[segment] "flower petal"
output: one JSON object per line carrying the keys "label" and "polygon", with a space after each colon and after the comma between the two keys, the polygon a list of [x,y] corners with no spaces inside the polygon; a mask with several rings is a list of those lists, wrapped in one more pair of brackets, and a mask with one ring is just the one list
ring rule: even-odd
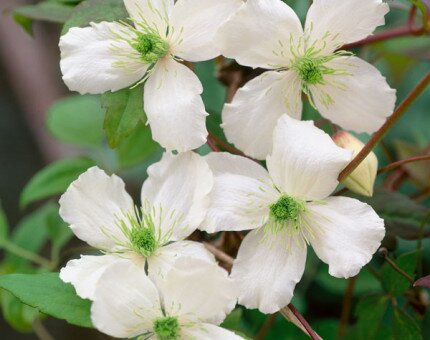
{"label": "flower petal", "polygon": [[125,261],[119,257],[111,255],[93,256],[89,256],[81,255],[80,259],[70,260],[60,271],[60,277],[64,282],[73,284],[77,294],[82,298],[93,300],[97,284],[100,277],[109,266],[119,261]]}
{"label": "flower petal", "polygon": [[128,243],[128,241],[117,224],[119,219],[125,219],[125,214],[133,212],[134,206],[132,199],[125,190],[125,185],[123,181],[115,175],[109,176],[102,170],[96,167],[92,167],[84,173],[75,181],[70,186],[60,199],[60,214],[64,221],[68,223],[76,236],[90,245],[98,249],[109,250],[114,250],[119,246]]}
{"label": "flower petal", "polygon": [[[347,72],[351,75],[329,75],[325,77],[326,85],[317,85],[311,89],[313,99],[321,115],[329,119],[343,128],[361,133],[362,132],[372,133],[379,129],[385,122],[387,117],[393,113],[396,100],[396,91],[390,88],[385,79],[376,68],[372,65],[359,58],[353,57],[341,57],[328,62],[325,66]],[[327,94],[331,98],[327,101]]]}
{"label": "flower petal", "polygon": [[304,271],[306,259],[306,245],[304,241],[297,236],[293,237],[284,232],[273,234],[264,231],[264,229],[259,229],[251,232],[247,235],[240,246],[238,255],[234,263],[231,276],[237,284],[240,293],[239,298],[239,303],[250,309],[257,308],[262,312],[267,314],[276,312],[288,304],[292,299],[295,286],[300,280]]}
{"label": "flower petal", "polygon": [[291,71],[283,72],[270,71],[265,73],[249,82],[237,92],[231,104],[226,104],[222,114],[224,131],[229,141],[233,143],[246,154],[257,159],[265,159],[271,150],[272,146],[272,136],[279,117],[283,114],[287,114],[300,120],[302,111],[301,90],[301,85],[297,74]]}
{"label": "flower petal", "polygon": [[118,38],[118,34],[121,35],[130,36],[134,34],[121,24],[113,22],[103,22],[99,23],[91,23],[91,27],[80,28],[76,27],[72,28],[64,35],[60,39],[61,60],[60,65],[64,81],[70,90],[82,93],[98,94],[110,91],[115,91],[129,86],[142,79],[146,72],[148,66],[141,62],[138,53],[124,40]]}
{"label": "flower petal", "polygon": [[169,19],[172,9],[174,5],[174,0],[123,0],[127,10],[131,17],[134,22],[156,29],[161,36],[166,36]]}
{"label": "flower petal", "polygon": [[197,259],[213,264],[217,263],[213,255],[201,243],[190,241],[178,241],[162,247],[157,250],[152,256],[148,258],[148,265],[149,277],[155,282],[159,279],[165,279],[166,275],[174,266],[176,261],[182,257],[189,257]]}
{"label": "flower petal", "polygon": [[321,53],[326,55],[333,52],[345,44],[355,42],[365,38],[373,33],[376,28],[385,23],[384,15],[389,11],[389,5],[381,0],[351,0],[347,1],[341,0],[314,0],[308,12],[305,27],[305,31],[309,37],[308,47],[315,43],[314,48],[321,51]]}
{"label": "flower petal", "polygon": [[205,220],[199,229],[212,233],[224,230],[244,230],[257,228],[263,225],[266,221],[269,215],[269,206],[279,197],[279,193],[275,190],[266,170],[257,163],[244,157],[232,155],[225,153],[213,153],[206,156],[208,162],[215,175],[214,186],[210,196],[210,205]]}
{"label": "flower petal", "polygon": [[317,200],[325,198],[335,189],[338,184],[337,178],[342,169],[347,165],[351,158],[351,151],[343,149],[335,145],[330,136],[314,126],[312,121],[299,121],[284,115],[279,120],[273,136],[273,150],[271,155],[267,159],[267,166],[272,179],[280,190],[288,195],[306,200]]}
{"label": "flower petal", "polygon": [[216,57],[221,54],[219,47],[219,43],[216,42],[216,34],[221,26],[242,4],[242,0],[181,0],[176,3],[173,9],[170,22],[173,29],[173,33],[171,39],[174,45],[173,50],[174,55],[189,61],[199,61],[208,60]]}
{"label": "flower petal", "polygon": [[199,147],[206,142],[207,132],[205,124],[205,118],[207,115],[202,99],[200,96],[203,90],[202,86],[197,76],[188,68],[172,59],[167,58],[158,62],[153,73],[147,81],[145,85],[144,98],[144,106],[152,132],[153,139],[155,140],[168,150],[176,150],[180,152],[188,151]]}
{"label": "flower petal", "polygon": [[236,59],[239,64],[254,67],[260,67],[268,69],[273,69],[288,66],[293,56],[290,50],[291,42],[295,46],[297,40],[302,36],[303,30],[299,19],[292,9],[280,0],[248,0],[226,23],[219,31],[219,37],[223,53],[227,57]]}
{"label": "flower petal", "polygon": [[182,339],[214,340],[243,340],[243,338],[237,335],[233,332],[212,324],[206,323],[201,323],[188,327],[184,327],[181,331]]}
{"label": "flower petal", "polygon": [[201,321],[219,324],[234,307],[236,303],[237,295],[236,287],[233,282],[228,276],[227,272],[216,264],[189,257],[182,257],[176,261],[174,268],[168,272],[165,280],[159,282],[159,286],[163,296],[165,309],[168,315],[177,315],[182,323],[194,322]]}
{"label": "flower petal", "polygon": [[114,337],[123,338],[131,338],[152,330],[154,320],[163,316],[162,312],[157,288],[145,274],[144,266],[137,267],[130,261],[123,261],[114,264],[107,269],[100,278],[95,294],[95,298],[91,310],[91,316],[94,326],[100,331]]}
{"label": "flower petal", "polygon": [[312,203],[308,205],[310,211],[308,216],[310,216],[309,225],[314,226],[313,230],[313,234],[309,239],[315,252],[320,259],[329,265],[329,273],[333,276],[340,278],[347,278],[357,275],[362,267],[370,261],[373,255],[379,247],[385,234],[384,222],[375,212],[370,206],[355,199],[344,197],[331,197],[326,199],[323,203]]}
{"label": "flower petal", "polygon": [[149,212],[155,214],[154,221],[162,221],[159,227],[163,236],[170,234],[170,241],[182,239],[188,236],[198,227],[205,217],[209,202],[209,194],[213,186],[213,175],[204,159],[198,155],[192,152],[175,155],[164,153],[162,160],[148,168],[148,178],[143,185],[142,190],[142,203],[148,202],[150,206]]}

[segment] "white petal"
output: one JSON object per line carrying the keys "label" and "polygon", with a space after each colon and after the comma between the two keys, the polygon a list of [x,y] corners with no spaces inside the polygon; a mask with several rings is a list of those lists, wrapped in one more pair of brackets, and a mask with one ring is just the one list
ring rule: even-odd
{"label": "white petal", "polygon": [[363,39],[372,34],[377,27],[385,23],[384,16],[389,10],[389,6],[381,0],[314,0],[308,12],[306,21],[305,30],[310,38],[308,45],[309,46],[315,43],[314,47],[321,50],[321,54],[329,54],[345,44],[355,42]]}
{"label": "white petal", "polygon": [[148,269],[150,278],[155,282],[160,279],[165,279],[166,275],[174,266],[176,261],[182,257],[189,257],[198,259],[213,264],[217,263],[213,255],[201,243],[190,241],[178,241],[162,247],[157,250],[152,256],[148,258]]}
{"label": "white petal", "polygon": [[199,61],[208,60],[216,57],[221,54],[216,38],[216,34],[221,26],[242,4],[242,0],[181,0],[176,3],[173,9],[171,17],[171,24],[173,31],[171,39],[174,45],[173,50],[174,55],[189,61]]}
{"label": "white petal", "polygon": [[177,315],[181,323],[196,322],[201,321],[219,324],[234,307],[236,303],[237,295],[236,287],[229,277],[227,272],[216,264],[189,257],[182,257],[176,261],[174,268],[168,272],[165,280],[158,283],[163,296],[165,309],[169,315]]}
{"label": "white petal", "polygon": [[351,151],[343,149],[335,145],[330,136],[314,126],[312,121],[299,121],[285,115],[280,118],[274,133],[272,154],[267,159],[267,164],[271,177],[279,189],[288,195],[306,200],[316,200],[325,198],[335,189],[338,184],[337,178],[342,169],[347,165],[351,158]]}
{"label": "white petal", "polygon": [[131,261],[123,261],[112,265],[106,270],[100,278],[95,294],[95,299],[92,305],[91,312],[92,321],[95,327],[100,331],[114,337],[123,338],[131,338],[152,330],[154,320],[162,316],[161,306],[157,289],[150,279],[146,276],[145,271],[143,266],[139,267],[135,266]]}
{"label": "white petal", "polygon": [[287,114],[300,120],[302,111],[301,90],[301,85],[298,77],[296,73],[291,71],[283,72],[270,71],[265,73],[249,82],[237,92],[231,104],[226,104],[222,114],[223,122],[222,126],[227,137],[227,139],[246,154],[254,158],[261,159],[265,159],[271,150],[273,131],[280,116],[284,114]]}
{"label": "white petal", "polygon": [[326,199],[323,203],[315,203],[309,204],[309,223],[313,227],[313,237],[309,238],[312,246],[315,252],[320,259],[329,265],[329,273],[333,276],[340,278],[347,278],[357,275],[362,267],[366,265],[371,259],[373,255],[379,247],[385,234],[384,222],[375,212],[370,206],[355,199],[344,197],[331,197]]}
{"label": "white petal", "polygon": [[233,332],[212,324],[206,323],[200,323],[190,327],[184,327],[181,331],[181,338],[185,340],[186,339],[211,340],[239,340],[244,339]]}
{"label": "white petal", "polygon": [[94,299],[94,295],[99,278],[108,267],[116,262],[125,260],[113,255],[89,256],[81,255],[80,259],[70,260],[60,271],[60,276],[61,280],[67,283],[71,283],[74,287],[77,293],[81,298],[93,300]]}
{"label": "white petal", "polygon": [[244,157],[231,155],[226,153],[213,153],[206,157],[211,168],[214,169],[215,178],[213,190],[210,194],[210,205],[205,220],[199,229],[204,230],[211,233],[223,230],[244,230],[257,228],[265,223],[269,215],[269,206],[278,199],[279,193],[275,190],[266,170],[261,166],[255,162]]}
{"label": "white petal", "polygon": [[[327,85],[318,85],[311,90],[315,104],[322,115],[345,129],[352,130],[360,133],[363,132],[372,133],[379,129],[385,122],[387,117],[393,113],[395,107],[396,97],[396,91],[390,88],[385,79],[376,68],[372,65],[359,58],[353,57],[340,57],[329,62],[325,65],[331,68],[347,71],[350,75],[326,76]],[[325,99],[325,95],[329,95],[331,99],[329,104]]]}
{"label": "white petal", "polygon": [[92,22],[91,27],[79,28],[75,27],[70,29],[60,40],[61,60],[60,65],[64,81],[70,90],[83,94],[87,93],[98,94],[110,91],[115,91],[129,86],[141,79],[145,74],[148,66],[141,62],[137,51],[132,48],[126,41],[118,38],[117,34],[128,36],[133,35],[123,25],[113,22],[103,22],[96,24]]}
{"label": "white petal", "polygon": [[289,303],[292,299],[295,286],[300,280],[304,271],[306,259],[306,243],[299,237],[292,237],[283,232],[275,235],[264,231],[264,229],[259,229],[251,232],[246,236],[241,245],[236,259],[233,266],[231,277],[236,281],[240,293],[239,298],[239,303],[250,309],[257,308],[264,313],[273,313],[278,311]]}
{"label": "white petal", "polygon": [[297,40],[302,36],[303,30],[299,19],[292,9],[280,0],[248,0],[227,22],[219,31],[219,37],[223,53],[227,57],[236,59],[239,64],[254,67],[259,67],[271,69],[289,65],[292,55],[290,49],[291,41],[295,46]]}
{"label": "white petal", "polygon": [[[205,217],[209,202],[209,194],[213,186],[213,175],[204,159],[198,155],[192,152],[175,155],[164,153],[162,160],[148,168],[148,178],[145,182],[142,188],[142,202],[149,202],[152,212],[155,216],[154,221],[161,221],[161,225],[157,225],[161,230],[162,235],[172,234],[169,240],[175,240],[182,239],[188,236],[198,227]],[[176,220],[176,224],[172,223]]]}
{"label": "white petal", "polygon": [[149,26],[156,29],[161,36],[166,36],[169,19],[174,3],[174,0],[123,0],[127,10],[131,17],[134,22]]}
{"label": "white petal", "polygon": [[197,76],[188,68],[172,59],[167,58],[158,62],[153,73],[145,84],[144,99],[144,106],[152,132],[153,139],[169,150],[176,150],[180,152],[188,151],[199,147],[206,142],[207,132],[205,124],[205,118],[207,115],[202,99],[200,96],[203,90],[202,86]]}
{"label": "white petal", "polygon": [[125,190],[125,185],[123,181],[115,175],[109,176],[102,170],[96,167],[92,167],[84,173],[75,181],[70,186],[60,199],[60,214],[64,221],[68,223],[76,236],[90,245],[98,249],[109,250],[115,250],[118,245],[128,243],[128,241],[118,226],[118,220],[125,219],[124,214],[133,212],[134,206],[132,199]]}

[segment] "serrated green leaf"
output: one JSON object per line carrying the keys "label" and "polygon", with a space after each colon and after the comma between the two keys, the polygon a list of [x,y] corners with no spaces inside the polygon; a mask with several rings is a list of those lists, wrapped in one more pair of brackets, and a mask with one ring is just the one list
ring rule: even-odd
{"label": "serrated green leaf", "polygon": [[83,147],[100,148],[104,139],[103,127],[103,121],[104,113],[100,106],[100,100],[98,96],[71,96],[55,102],[49,110],[47,116],[47,126],[49,131],[59,140],[65,143]]}
{"label": "serrated green leaf", "polygon": [[[396,271],[388,263],[384,263],[382,271],[382,283],[385,290],[395,296],[401,295],[407,291],[410,288],[411,284],[406,278]],[[407,253],[401,255],[394,261],[398,267],[411,277],[414,277],[419,251],[415,251]]]}
{"label": "serrated green leaf", "polygon": [[90,316],[90,309],[91,301],[78,298],[72,285],[64,283],[59,277],[59,273],[44,273],[42,274],[14,274],[4,275],[0,277],[0,287],[8,291],[17,297],[24,303],[37,309],[41,312],[59,319],[65,320],[71,324],[83,327],[92,327]]}
{"label": "serrated green leaf", "polygon": [[422,339],[421,330],[420,332],[420,327],[416,320],[398,308],[394,308],[393,313],[393,336],[394,340],[417,340]]}
{"label": "serrated green leaf", "polygon": [[71,159],[66,159],[49,165],[37,173],[26,186],[21,194],[20,203],[23,208],[32,202],[65,192],[69,185],[78,178],[78,176],[84,172],[89,168],[95,165],[94,161],[86,158],[75,158]]}
{"label": "serrated green leaf", "polygon": [[86,27],[91,21],[96,23],[104,21],[111,21],[126,20],[129,16],[122,1],[114,0],[86,0],[77,5],[73,11],[70,17],[66,22],[61,33],[66,34],[71,27]]}
{"label": "serrated green leaf", "polygon": [[388,299],[386,296],[378,295],[372,295],[366,297],[360,301],[357,305],[355,310],[355,314],[357,318],[357,322],[355,327],[356,334],[359,339],[375,339],[376,334],[377,334],[381,324],[381,322],[386,312],[387,308]]}
{"label": "serrated green leaf", "polygon": [[106,111],[106,113],[103,127],[106,133],[109,144],[111,148],[115,148],[134,132],[139,122],[146,122],[146,116],[143,107],[143,89],[141,85],[133,89],[128,89],[128,88],[115,92],[108,92],[102,95],[102,106]]}

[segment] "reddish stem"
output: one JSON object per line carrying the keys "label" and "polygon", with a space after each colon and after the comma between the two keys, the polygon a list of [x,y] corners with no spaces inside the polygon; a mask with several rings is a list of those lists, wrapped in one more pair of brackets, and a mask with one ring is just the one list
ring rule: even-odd
{"label": "reddish stem", "polygon": [[297,309],[296,309],[294,305],[290,303],[288,306],[288,307],[295,316],[303,326],[305,328],[312,340],[319,340],[320,338],[315,332],[309,324]]}
{"label": "reddish stem", "polygon": [[386,172],[403,165],[414,162],[421,161],[430,160],[430,155],[426,155],[424,156],[419,156],[413,157],[406,159],[400,160],[392,163],[386,166],[381,168],[378,170],[378,174],[380,174]]}

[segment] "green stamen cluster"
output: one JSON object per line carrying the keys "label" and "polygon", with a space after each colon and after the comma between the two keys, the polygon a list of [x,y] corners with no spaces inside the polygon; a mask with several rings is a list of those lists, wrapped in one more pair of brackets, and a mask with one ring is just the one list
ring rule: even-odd
{"label": "green stamen cluster", "polygon": [[322,63],[321,59],[317,59],[308,57],[302,57],[297,60],[295,64],[295,68],[297,69],[299,76],[303,82],[313,85],[323,83],[323,70]]}
{"label": "green stamen cluster", "polygon": [[157,249],[158,245],[154,233],[153,229],[149,228],[142,227],[138,228],[133,228],[130,234],[130,241],[134,249],[145,257],[148,257]]}
{"label": "green stamen cluster", "polygon": [[167,316],[162,318],[155,320],[153,327],[156,336],[158,340],[175,340],[179,339],[180,335],[180,326],[176,317]]}
{"label": "green stamen cluster", "polygon": [[136,39],[132,45],[133,48],[139,52],[143,61],[148,64],[152,64],[157,62],[161,58],[167,55],[169,48],[169,44],[158,35],[151,33],[145,34],[139,34]]}
{"label": "green stamen cluster", "polygon": [[306,210],[304,201],[298,200],[286,195],[284,195],[276,202],[270,205],[270,215],[276,222],[281,223],[291,221],[296,226],[300,216],[300,214]]}

